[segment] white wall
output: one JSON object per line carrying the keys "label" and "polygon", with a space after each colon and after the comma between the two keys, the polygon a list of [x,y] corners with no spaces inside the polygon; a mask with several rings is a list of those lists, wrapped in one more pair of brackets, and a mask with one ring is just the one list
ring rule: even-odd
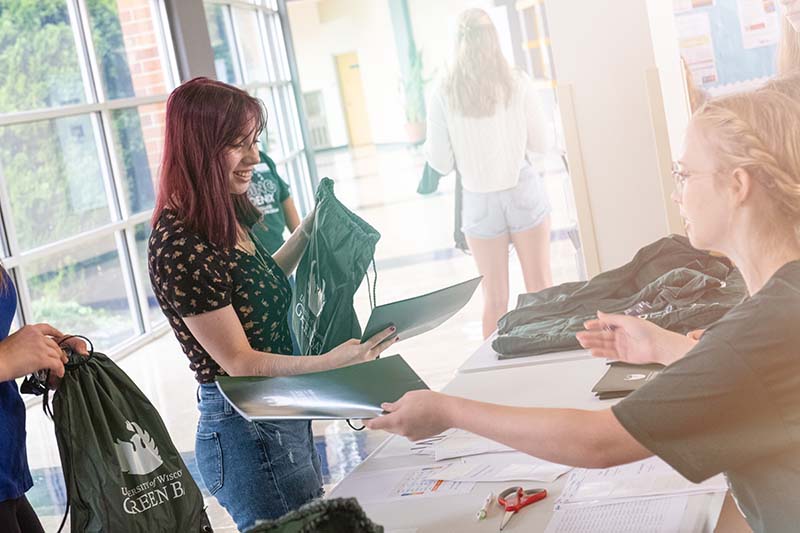
{"label": "white wall", "polygon": [[343,113],[342,102],[338,84],[335,62],[331,54],[325,52],[317,41],[321,25],[319,21],[317,2],[288,2],[287,4],[302,92],[322,91],[330,139],[332,146],[346,145],[348,141],[346,125]]}
{"label": "white wall", "polygon": [[[666,133],[669,144],[664,150],[670,158],[663,163],[669,164],[670,168],[662,168],[662,182],[667,197],[674,183],[671,174],[671,160],[678,160],[682,147],[684,133],[689,121],[691,113],[686,84],[680,59],[680,51],[672,3],[661,0],[647,0],[648,11],[655,58],[663,101],[662,105],[666,124]],[[667,199],[666,215],[670,232],[685,234],[677,206]]]}
{"label": "white wall", "polygon": [[334,146],[347,144],[347,133],[334,57],[339,54],[356,51],[358,55],[372,135],[374,143],[391,143],[406,142],[405,119],[400,90],[400,73],[393,32],[387,1],[379,0],[325,0],[321,2],[287,2],[302,91],[323,90],[331,142]]}
{"label": "white wall", "polygon": [[[406,142],[405,117],[400,89],[400,71],[392,24],[386,0],[310,0],[287,2],[288,12],[293,35],[302,90],[306,92],[321,90],[324,96],[330,136],[333,146],[347,144],[347,133],[334,59],[337,54],[356,51],[359,55],[368,112],[374,141],[378,143]],[[480,7],[497,16],[498,22],[505,23],[505,8],[495,8],[489,0],[409,0],[408,4],[416,45],[422,50],[426,77],[432,79],[443,72],[452,51],[456,17],[464,10],[471,7]],[[505,49],[511,46],[501,24],[497,26]],[[510,50],[505,50],[511,63]],[[426,91],[430,90],[433,84],[428,84]]]}
{"label": "white wall", "polygon": [[[668,233],[667,217],[662,188],[657,147],[648,95],[647,76],[656,66],[646,4],[640,0],[617,0],[613,2],[588,2],[584,0],[546,0],[556,73],[562,97],[572,93],[572,109],[562,109],[570,102],[560,101],[566,129],[576,125],[576,131],[567,132],[567,150],[572,165],[574,185],[578,194],[585,187],[585,195],[577,197],[581,235],[588,253],[586,258],[591,274],[617,267],[628,261],[638,249]],[[666,132],[655,132],[664,137]],[[568,117],[574,112],[574,121]]]}

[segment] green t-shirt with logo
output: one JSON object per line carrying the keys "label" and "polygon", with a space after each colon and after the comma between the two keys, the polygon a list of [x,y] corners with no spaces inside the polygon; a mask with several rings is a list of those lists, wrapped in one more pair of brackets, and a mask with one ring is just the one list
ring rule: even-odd
{"label": "green t-shirt with logo", "polygon": [[252,181],[248,191],[248,196],[253,204],[260,210],[263,216],[261,220],[251,229],[259,241],[272,255],[284,243],[283,234],[286,224],[285,214],[283,208],[283,202],[291,195],[289,185],[281,179],[276,170],[275,163],[264,152],[260,152],[260,162],[254,169]]}

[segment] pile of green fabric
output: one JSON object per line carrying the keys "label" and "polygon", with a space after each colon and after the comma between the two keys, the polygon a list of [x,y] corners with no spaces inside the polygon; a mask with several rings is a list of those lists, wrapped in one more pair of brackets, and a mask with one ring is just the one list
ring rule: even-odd
{"label": "pile of green fabric", "polygon": [[491,345],[501,359],[533,355],[581,348],[574,334],[584,329],[583,322],[596,317],[597,310],[609,313],[632,314],[646,319],[663,328],[683,334],[693,330],[705,328],[723,316],[746,296],[746,287],[740,273],[728,259],[694,249],[684,236],[671,235],[642,248],[628,264],[601,274],[586,282],[570,282],[534,293],[520,295],[515,309],[503,316],[498,323],[498,336]]}

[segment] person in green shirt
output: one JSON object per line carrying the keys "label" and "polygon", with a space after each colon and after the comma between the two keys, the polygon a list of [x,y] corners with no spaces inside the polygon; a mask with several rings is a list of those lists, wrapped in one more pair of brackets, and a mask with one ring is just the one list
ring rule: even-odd
{"label": "person in green shirt", "polygon": [[[251,231],[263,247],[272,255],[284,244],[283,232],[286,227],[291,234],[300,224],[300,218],[290,192],[290,187],[278,174],[274,161],[259,149],[260,162],[254,167],[252,180],[248,192],[248,196],[252,203],[262,214],[262,219],[253,226]],[[288,317],[293,354],[300,354],[300,349],[292,325],[292,314],[290,309]],[[293,292],[295,287],[294,276],[288,276],[289,282]]]}
{"label": "person in green shirt", "polygon": [[252,228],[253,232],[270,254],[274,254],[284,243],[283,232],[286,227],[291,234],[299,225],[300,219],[292,198],[289,185],[278,175],[274,161],[263,152],[259,150],[260,163],[255,166],[252,181],[248,192],[248,196],[253,204],[261,211],[263,218]]}

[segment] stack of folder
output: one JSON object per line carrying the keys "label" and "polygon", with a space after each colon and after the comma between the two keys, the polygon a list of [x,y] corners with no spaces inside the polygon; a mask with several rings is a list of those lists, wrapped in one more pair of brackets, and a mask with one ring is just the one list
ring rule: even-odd
{"label": "stack of folder", "polygon": [[621,362],[612,362],[604,376],[598,382],[592,390],[599,399],[604,400],[624,397],[655,377],[665,366],[658,364],[637,365]]}
{"label": "stack of folder", "polygon": [[[259,376],[243,377],[220,376],[216,380],[217,387],[230,404],[247,420],[322,420],[374,418],[383,414],[381,403],[398,401],[408,391],[429,389],[427,386],[399,354],[385,358],[331,370],[290,376],[272,377]],[[457,313],[471,298],[482,278],[479,277],[423,295],[375,307],[364,331],[362,343],[392,325],[396,328],[393,334],[404,340],[434,329]]]}
{"label": "stack of folder", "polygon": [[382,412],[381,403],[398,401],[407,391],[429,389],[399,354],[381,359],[326,371],[281,377],[237,377],[219,376],[216,381],[218,389],[231,405],[247,420],[269,420],[362,419],[378,417]]}

